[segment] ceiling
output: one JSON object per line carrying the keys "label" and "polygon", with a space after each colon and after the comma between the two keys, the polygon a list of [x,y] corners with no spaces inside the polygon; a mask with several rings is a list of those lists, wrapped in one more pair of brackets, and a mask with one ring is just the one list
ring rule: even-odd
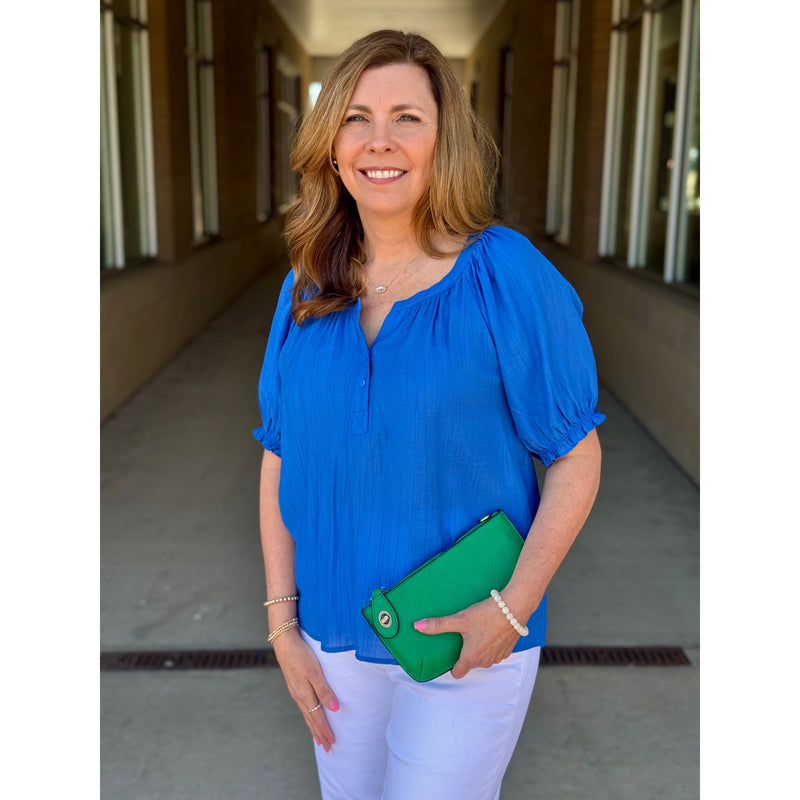
{"label": "ceiling", "polygon": [[272,5],[307,52],[313,56],[337,56],[355,40],[374,30],[389,28],[418,33],[427,37],[449,58],[466,58],[507,0],[404,0],[400,3],[389,0],[269,0]]}

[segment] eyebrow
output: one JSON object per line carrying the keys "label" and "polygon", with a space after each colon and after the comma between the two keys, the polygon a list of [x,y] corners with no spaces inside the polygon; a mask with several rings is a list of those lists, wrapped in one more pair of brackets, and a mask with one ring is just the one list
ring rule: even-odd
{"label": "eyebrow", "polygon": [[[419,111],[423,111],[422,107],[409,103],[394,105],[390,110],[391,113],[395,113],[411,109]],[[354,110],[358,111],[371,112],[371,108],[367,106],[359,104],[348,104],[348,110]]]}

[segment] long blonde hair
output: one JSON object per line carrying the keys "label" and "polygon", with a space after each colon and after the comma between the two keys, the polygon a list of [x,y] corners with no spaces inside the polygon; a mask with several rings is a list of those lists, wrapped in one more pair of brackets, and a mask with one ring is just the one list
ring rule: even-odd
{"label": "long blonde hair", "polygon": [[295,277],[292,300],[292,314],[298,325],[308,317],[318,317],[350,306],[364,291],[363,258],[363,231],[356,204],[340,179],[332,161],[333,144],[358,79],[366,69],[395,63],[416,65],[426,70],[438,111],[438,126],[431,183],[415,208],[414,223],[418,244],[430,257],[439,258],[446,254],[433,245],[434,232],[449,238],[478,233],[493,221],[493,199],[500,154],[486,125],[478,118],[446,59],[434,45],[422,36],[383,29],[359,39],[338,58],[325,76],[316,104],[300,124],[291,156],[291,168],[300,174],[299,197],[288,210],[284,234]]}

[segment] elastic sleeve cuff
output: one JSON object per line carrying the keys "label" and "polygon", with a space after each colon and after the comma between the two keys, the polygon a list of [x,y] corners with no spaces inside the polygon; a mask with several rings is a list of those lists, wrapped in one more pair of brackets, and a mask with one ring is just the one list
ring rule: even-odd
{"label": "elastic sleeve cuff", "polygon": [[265,449],[273,452],[276,456],[280,457],[281,453],[280,448],[280,441],[270,434],[263,425],[253,430],[253,435],[262,445]]}
{"label": "elastic sleeve cuff", "polygon": [[605,419],[605,415],[595,410],[581,421],[568,430],[563,437],[545,452],[536,455],[544,466],[549,466],[557,459],[571,451],[585,436]]}

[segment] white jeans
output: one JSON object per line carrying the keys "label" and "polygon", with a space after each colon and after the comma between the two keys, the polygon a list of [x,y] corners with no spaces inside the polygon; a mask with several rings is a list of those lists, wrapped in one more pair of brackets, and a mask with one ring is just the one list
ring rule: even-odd
{"label": "white jeans", "polygon": [[526,714],[538,668],[540,648],[513,654],[500,664],[487,669],[472,669],[464,679],[456,680],[448,673],[426,684],[413,681],[400,667],[357,661],[352,652],[324,653],[316,641],[303,634],[319,659],[322,669],[341,706],[339,712],[324,712],[337,740],[328,753],[315,745],[316,756],[323,800],[498,800],[501,782],[515,747]]}

